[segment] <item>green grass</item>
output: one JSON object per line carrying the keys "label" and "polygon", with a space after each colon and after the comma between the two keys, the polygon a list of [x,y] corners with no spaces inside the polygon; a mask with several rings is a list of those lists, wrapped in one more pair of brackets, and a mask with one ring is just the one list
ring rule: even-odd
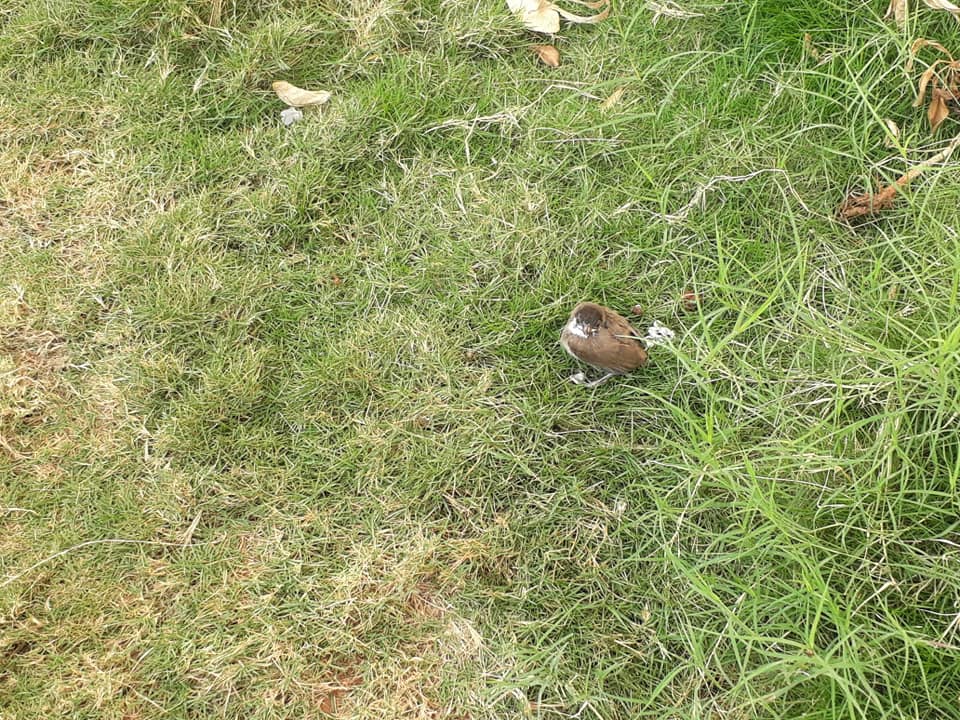
{"label": "green grass", "polygon": [[[960,324],[960,178],[955,165],[926,172],[889,211],[853,229],[832,219],[845,193],[895,176],[960,132],[955,116],[931,139],[923,110],[910,107],[918,73],[903,70],[915,37],[935,38],[960,54],[958,24],[917,2],[904,30],[880,19],[887,3],[823,0],[680,3],[703,17],[657,22],[643,3],[620,2],[605,24],[563,29],[560,69],[540,67],[502,1],[10,0],[0,12],[0,638],[0,717],[7,718],[674,718],[960,718]],[[575,368],[556,341],[571,305],[587,297],[626,311],[636,303],[678,333],[674,347],[654,349],[648,369],[590,391],[565,382]],[[334,92],[330,103],[287,130],[269,82],[278,79]],[[699,311],[685,314],[677,301],[688,287],[704,295]],[[884,118],[901,126],[900,149],[885,147]],[[623,99],[607,111],[599,103],[620,87]],[[821,58],[804,51],[807,32]]]}

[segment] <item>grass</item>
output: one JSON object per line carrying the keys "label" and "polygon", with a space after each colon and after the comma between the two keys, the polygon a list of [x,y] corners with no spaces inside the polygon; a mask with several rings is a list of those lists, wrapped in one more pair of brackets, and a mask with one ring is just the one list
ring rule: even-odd
{"label": "grass", "polygon": [[[10,0],[0,12],[0,518],[0,715],[4,718],[801,718],[960,718],[959,388],[960,178],[951,166],[926,172],[891,210],[854,229],[835,222],[832,212],[848,191],[897,175],[960,131],[955,116],[931,139],[923,111],[910,107],[917,74],[903,70],[915,37],[934,38],[960,53],[959,30],[948,14],[915,7],[903,30],[881,20],[886,2],[690,0],[702,17],[657,22],[643,3],[621,3],[603,25],[563,29],[559,70],[537,65],[527,36],[496,1]],[[627,311],[634,303],[678,333],[674,347],[655,349],[648,369],[588,392],[564,381],[575,369],[556,342],[569,307],[587,297]],[[278,78],[335,93],[330,104],[287,130],[268,84]],[[698,312],[683,313],[677,301],[687,287],[704,295]],[[884,118],[900,124],[900,148],[885,147]],[[599,103],[621,87],[622,101],[605,111]]]}

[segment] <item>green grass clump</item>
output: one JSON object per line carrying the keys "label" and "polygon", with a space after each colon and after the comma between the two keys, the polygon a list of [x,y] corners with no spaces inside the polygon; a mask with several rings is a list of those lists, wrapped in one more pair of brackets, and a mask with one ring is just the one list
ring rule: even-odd
{"label": "green grass clump", "polygon": [[[881,20],[886,3],[748,1],[683,3],[700,17],[658,19],[641,3],[621,3],[602,25],[563,28],[560,69],[538,66],[527,35],[499,2],[161,0],[11,0],[0,16],[0,340],[0,715],[4,718],[726,718],[960,718],[960,439],[960,239],[960,178],[950,166],[926,171],[888,211],[853,229],[833,218],[846,192],[894,178],[960,131],[955,116],[931,139],[923,111],[910,107],[922,62],[905,72],[914,38],[935,38],[960,55],[960,34],[949,14],[915,7],[904,29]],[[625,311],[636,304],[678,333],[645,370],[588,392],[564,381],[575,368],[556,342],[571,305],[588,297]],[[329,105],[285,129],[269,83],[277,78],[334,93]],[[689,288],[704,298],[696,312],[683,312],[678,299]],[[899,147],[888,147],[887,118],[900,125]]]}

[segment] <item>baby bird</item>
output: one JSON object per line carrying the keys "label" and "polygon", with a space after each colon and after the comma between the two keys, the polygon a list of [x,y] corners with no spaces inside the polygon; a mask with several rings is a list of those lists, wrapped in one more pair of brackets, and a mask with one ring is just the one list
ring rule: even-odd
{"label": "baby bird", "polygon": [[641,336],[627,320],[613,310],[591,302],[582,302],[575,307],[561,332],[560,343],[564,350],[576,359],[607,374],[587,384],[582,373],[575,374],[570,380],[591,387],[602,384],[612,377],[625,374],[646,364],[648,356]]}

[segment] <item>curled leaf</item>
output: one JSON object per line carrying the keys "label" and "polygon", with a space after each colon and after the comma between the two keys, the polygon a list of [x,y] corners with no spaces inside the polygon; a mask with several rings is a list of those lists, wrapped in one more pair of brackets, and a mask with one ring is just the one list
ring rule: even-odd
{"label": "curled leaf", "polygon": [[941,43],[923,38],[919,38],[912,44],[910,52],[914,56],[921,48],[930,46],[937,49],[952,59],[951,54]]}
{"label": "curled leaf", "polygon": [[580,24],[595,24],[601,22],[609,16],[611,8],[608,5],[604,10],[597,14],[592,16],[581,16],[573,14],[561,8],[554,6],[556,11],[560,16],[569,21]]}
{"label": "curled leaf", "polygon": [[332,95],[326,91],[310,91],[295,86],[285,81],[276,81],[272,83],[272,88],[279,98],[289,106],[295,108],[299,108],[316,105],[320,105],[328,101]]}
{"label": "curled leaf", "polygon": [[927,109],[927,115],[932,131],[936,131],[939,126],[957,107],[960,102],[960,64],[944,46],[936,42],[921,38],[915,41],[911,48],[911,55],[907,65],[907,72],[912,70],[914,55],[923,47],[933,47],[948,58],[936,58],[923,73],[918,83],[918,93],[913,107],[921,107],[926,99],[928,89],[932,86],[930,102]]}
{"label": "curled leaf", "polygon": [[908,11],[908,5],[907,0],[890,0],[889,6],[884,16],[884,19],[894,18],[895,22],[898,27],[902,26],[905,22]]}
{"label": "curled leaf", "polygon": [[926,94],[927,86],[934,77],[936,69],[936,65],[932,65],[922,75],[918,85],[918,95],[913,105],[915,107],[919,107],[923,104]]}
{"label": "curled leaf", "polygon": [[534,45],[532,48],[542,62],[549,67],[559,67],[561,63],[559,51],[553,45]]}
{"label": "curled leaf", "polygon": [[924,2],[929,8],[944,10],[951,13],[960,22],[960,8],[956,5],[948,0],[924,0]]}
{"label": "curled leaf", "polygon": [[930,124],[932,132],[935,132],[945,119],[949,116],[950,112],[947,102],[950,94],[940,89],[934,89],[927,114]]}
{"label": "curled leaf", "polygon": [[906,66],[906,72],[912,73],[915,57],[919,50],[925,47],[934,47],[947,56],[952,63],[953,59],[951,53],[940,43],[922,38],[919,38],[912,44],[909,57]]}

